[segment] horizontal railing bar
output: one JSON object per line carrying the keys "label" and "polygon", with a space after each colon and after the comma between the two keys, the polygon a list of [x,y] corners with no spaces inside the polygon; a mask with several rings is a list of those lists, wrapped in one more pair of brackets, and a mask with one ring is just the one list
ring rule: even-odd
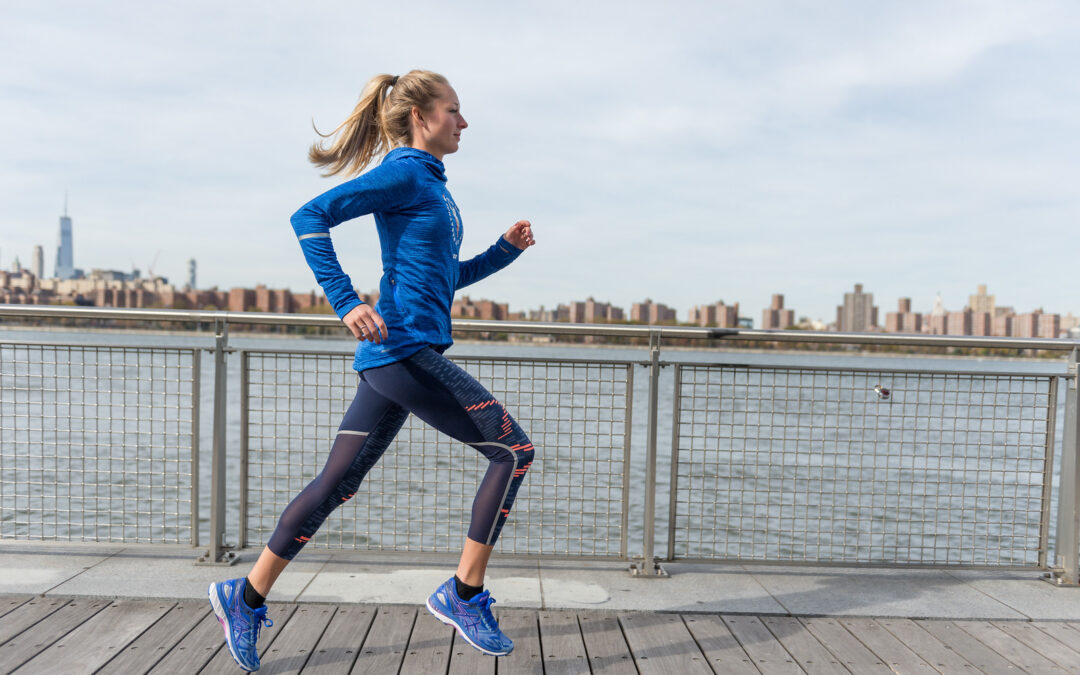
{"label": "horizontal railing bar", "polygon": [[[657,333],[663,339],[740,340],[754,342],[817,343],[867,345],[1024,349],[1064,351],[1080,348],[1080,340],[1053,338],[1022,338],[903,334],[891,333],[856,333],[779,330],[725,329],[678,326],[551,323],[541,322],[460,320],[453,321],[453,330],[459,332],[493,332],[533,334],[647,338]],[[212,323],[222,321],[235,324],[324,327],[341,328],[341,321],[335,315],[323,315],[187,310],[127,309],[31,305],[0,305],[0,317],[19,318],[61,318]]]}
{"label": "horizontal railing bar", "polygon": [[913,570],[913,569],[954,570],[1030,571],[1045,569],[1033,564],[1029,565],[1016,564],[1008,565],[949,563],[920,563],[804,560],[767,559],[723,557],[722,558],[678,557],[674,558],[666,558],[664,562],[673,562],[691,564],[711,564],[715,565],[738,564],[759,565],[763,567],[808,567]]}
{"label": "horizontal railing bar", "polygon": [[[1016,376],[1028,378],[1049,377],[1058,377],[1068,380],[1074,378],[1074,374],[1063,371],[1059,373],[1036,373],[1021,371],[995,370],[966,370],[910,369],[891,367],[876,367],[826,366],[787,364],[759,364],[722,361],[687,361],[672,360],[659,362],[661,367],[666,368],[673,366],[717,368],[738,368],[776,371],[789,370],[825,372],[926,374],[943,375]],[[100,348],[169,351],[197,351],[214,352],[214,346],[170,345],[152,345],[129,343],[75,343],[68,341],[7,340],[0,334],[0,346],[33,346],[66,347],[81,349],[96,349]],[[557,363],[648,366],[651,362],[644,360],[623,360],[512,356],[464,355],[450,352],[451,360],[476,359],[488,361]],[[232,346],[224,350],[229,353],[247,352],[257,354],[292,354],[314,356],[353,356],[352,350],[326,350],[277,348],[271,349]],[[886,355],[874,358],[891,358]]]}
{"label": "horizontal railing bar", "polygon": [[1057,373],[1038,373],[1018,371],[974,370],[912,369],[865,367],[784,365],[719,362],[680,361],[678,362],[661,362],[662,366],[678,365],[684,368],[699,367],[709,369],[727,368],[754,369],[774,371],[803,371],[847,373],[919,374],[951,376],[953,375],[1021,377],[1025,379],[1056,378],[1070,379],[1074,376],[1065,372]]}
{"label": "horizontal railing bar", "polygon": [[[571,358],[515,356],[509,355],[470,355],[447,352],[447,357],[454,361],[471,360],[494,361],[516,363],[529,362],[587,365],[613,365],[617,366],[638,365],[649,365],[647,361]],[[310,356],[353,356],[354,351],[311,350],[280,348],[271,349],[254,348],[236,348],[250,354],[290,354]]]}

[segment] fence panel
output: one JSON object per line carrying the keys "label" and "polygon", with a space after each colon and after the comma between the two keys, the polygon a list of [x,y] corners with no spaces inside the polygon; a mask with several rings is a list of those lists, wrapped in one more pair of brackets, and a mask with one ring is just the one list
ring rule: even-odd
{"label": "fence panel", "polygon": [[778,561],[817,563],[1044,567],[1053,442],[1056,377],[1036,375],[693,365],[682,365],[676,413],[674,491],[670,544],[673,558]]}
{"label": "fence panel", "polygon": [[193,526],[193,493],[197,480],[192,454],[197,451],[197,431],[193,429],[197,396],[197,357],[192,349],[0,343],[0,537],[17,539],[165,543],[197,543]]}
{"label": "fence panel", "polygon": [[[629,363],[500,358],[454,358],[455,362],[479,379],[527,431],[538,452],[498,543],[501,553],[626,558],[626,525],[629,437]],[[261,543],[269,537],[283,508],[321,469],[345,409],[355,393],[357,374],[351,370],[352,355],[264,351],[247,351],[245,371],[248,375],[245,430],[248,485],[244,541]],[[488,463],[480,453],[441,434],[411,416],[353,498],[336,510],[308,546],[371,550],[458,552],[467,531],[473,497]]]}

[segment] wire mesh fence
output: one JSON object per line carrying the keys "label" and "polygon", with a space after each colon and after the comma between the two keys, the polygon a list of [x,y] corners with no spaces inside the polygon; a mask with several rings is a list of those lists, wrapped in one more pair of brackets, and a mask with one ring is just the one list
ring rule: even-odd
{"label": "wire mesh fence", "polygon": [[193,458],[198,446],[195,416],[199,356],[191,349],[23,344],[0,344],[0,535],[4,538],[46,540],[168,543],[198,543],[193,528],[193,490],[197,480]]}
{"label": "wire mesh fence", "polygon": [[1055,376],[971,373],[837,370],[804,368],[682,365],[676,377],[673,485],[669,546],[673,558],[843,563],[972,566],[1044,566],[1046,545],[1057,384]]}
{"label": "wire mesh fence", "polygon": [[[501,553],[601,557],[626,557],[628,481],[632,371],[629,363],[499,358],[454,358],[455,362],[476,377],[505,407],[527,433],[538,451],[498,542]],[[244,428],[248,482],[243,524],[245,542],[263,542],[269,537],[283,508],[320,470],[357,383],[351,355],[245,351],[246,393]],[[411,416],[379,462],[371,469],[353,498],[338,508],[307,546],[334,548],[431,552],[460,550],[469,522],[473,497],[488,461],[474,449],[452,440]]]}

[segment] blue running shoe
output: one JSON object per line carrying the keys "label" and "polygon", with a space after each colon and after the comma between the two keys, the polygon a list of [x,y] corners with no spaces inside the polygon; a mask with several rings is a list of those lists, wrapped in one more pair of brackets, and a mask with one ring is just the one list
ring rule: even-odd
{"label": "blue running shoe", "polygon": [[443,623],[454,626],[462,637],[475,648],[484,653],[495,656],[508,655],[513,649],[513,643],[500,629],[490,609],[495,601],[486,590],[468,601],[462,600],[457,593],[454,579],[451,577],[430,596],[426,604],[428,611]]}
{"label": "blue running shoe", "polygon": [[252,610],[243,600],[244,588],[246,584],[246,578],[239,578],[217,583],[211,583],[208,589],[209,599],[218,620],[224,628],[226,643],[233,658],[242,669],[249,672],[258,671],[260,664],[256,645],[262,625],[271,627],[274,623],[266,618],[267,610],[266,606]]}

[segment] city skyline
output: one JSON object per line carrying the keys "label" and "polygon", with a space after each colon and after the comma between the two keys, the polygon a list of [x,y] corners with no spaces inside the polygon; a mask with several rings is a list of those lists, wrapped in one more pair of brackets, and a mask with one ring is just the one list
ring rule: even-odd
{"label": "city skyline", "polygon": [[[726,328],[738,328],[835,330],[843,332],[882,332],[1019,337],[1060,337],[1080,334],[1080,317],[1046,310],[1041,306],[1026,312],[998,304],[986,284],[979,284],[962,309],[947,309],[939,294],[930,313],[913,311],[910,297],[899,297],[896,311],[886,313],[883,322],[872,292],[865,292],[863,284],[855,283],[853,292],[845,292],[833,323],[796,314],[794,309],[786,306],[783,293],[773,293],[769,305],[761,311],[761,323],[756,323],[752,315],[740,313],[740,303],[726,304],[722,299],[713,304],[693,306],[682,319],[675,309],[649,298],[631,305],[629,313],[613,303],[588,299],[512,311],[509,303],[457,293],[450,312],[453,317],[486,319],[584,323],[675,323]],[[257,284],[254,288],[244,287],[198,289],[195,285],[196,260],[189,260],[189,283],[179,288],[163,277],[96,268],[86,275],[78,268],[74,278],[38,278],[31,270],[16,264],[11,273],[0,270],[0,302],[41,304],[64,303],[109,307],[212,309],[277,312],[331,311],[324,294],[318,289],[303,292]],[[355,289],[364,303],[376,304],[379,292]],[[41,270],[42,246],[35,246],[35,269]],[[71,220],[65,218],[60,227],[70,232]]]}
{"label": "city skyline", "polygon": [[[885,321],[879,320],[879,308],[873,304],[873,293],[863,293],[864,284],[855,283],[853,292],[845,292],[843,303],[837,307],[836,321],[831,323],[822,318],[800,314],[785,305],[784,293],[772,293],[769,305],[762,310],[760,323],[753,323],[753,316],[740,314],[740,302],[726,305],[722,299],[711,305],[693,305],[686,313],[685,319],[678,319],[678,310],[650,298],[632,304],[629,312],[611,302],[598,302],[590,295],[586,301],[571,301],[569,306],[557,301],[556,309],[545,312],[545,304],[511,313],[553,321],[566,320],[581,323],[627,320],[644,323],[681,322],[705,326],[734,327],[751,325],[768,329],[781,329],[797,325],[833,326],[836,330],[858,332],[870,329],[883,329],[889,332],[926,332],[977,335],[1012,335],[1013,329],[1012,318],[999,326],[994,323],[995,296],[987,296],[987,283],[977,285],[977,293],[969,296],[969,305],[946,316],[943,297],[937,293],[931,310],[926,312],[915,311],[910,297],[899,297],[898,312],[889,312]],[[68,214],[66,193],[63,213],[59,219],[59,232],[53,280],[69,280],[82,278],[85,270],[74,266],[73,247],[73,220]],[[197,261],[193,258],[187,261],[187,283],[182,290],[197,291],[201,290],[225,293],[241,291],[251,294],[261,292],[244,286],[233,287],[228,291],[218,291],[217,286],[199,290],[196,285]],[[106,281],[132,281],[140,279],[141,270],[134,265],[130,273],[104,268],[91,268],[91,273]],[[1028,324],[1025,333],[1056,333],[1052,329],[1031,323],[1031,316],[1073,316],[1071,311],[1046,312],[1042,304],[1025,313]],[[313,296],[322,290],[315,288],[304,291],[286,288],[270,291],[280,297],[282,292],[305,298],[303,308],[319,304]],[[37,278],[43,279],[43,247],[35,244],[31,269]],[[504,318],[510,314],[509,304],[481,298],[480,303],[489,308],[497,307],[492,318]],[[461,302],[455,302],[455,316],[472,316]],[[973,318],[959,315],[969,310],[983,323],[972,324]],[[155,277],[151,262],[146,279],[153,281]],[[17,254],[12,269],[23,268]],[[467,306],[471,302],[469,294],[460,294]],[[368,297],[377,297],[376,290],[363,294]],[[269,289],[268,285],[260,283],[255,288]],[[159,277],[167,285],[167,277]],[[929,323],[936,314],[936,323]],[[1002,316],[997,323],[1007,321]]]}
{"label": "city skyline", "polygon": [[[1013,306],[1076,311],[1068,273],[1080,205],[1077,191],[1080,88],[1071,72],[1080,55],[1080,5],[1061,1],[795,4],[785,2],[547,3],[543,6],[421,3],[426,20],[410,41],[385,28],[401,21],[395,8],[329,1],[321,7],[334,21],[313,21],[310,6],[231,3],[208,15],[193,6],[116,1],[106,7],[15,5],[5,13],[1,68],[0,249],[26,261],[34,245],[52,244],[63,193],[70,190],[77,266],[144,268],[162,251],[154,270],[173,280],[185,279],[188,259],[198,259],[200,284],[224,288],[259,283],[304,291],[314,286],[287,219],[302,204],[342,179],[322,179],[305,160],[308,145],[347,116],[368,76],[422,67],[444,72],[455,86],[468,122],[460,152],[446,158],[449,186],[465,218],[463,257],[478,253],[519,217],[533,221],[538,244],[512,266],[468,292],[525,307],[591,295],[627,308],[649,296],[680,310],[724,299],[758,311],[779,291],[800,315],[832,321],[838,297],[857,280],[881,298],[911,297],[916,310],[927,311],[939,291],[949,306],[960,306],[975,283],[989,283]],[[343,266],[360,288],[377,286],[379,249],[370,217],[333,231]]]}

